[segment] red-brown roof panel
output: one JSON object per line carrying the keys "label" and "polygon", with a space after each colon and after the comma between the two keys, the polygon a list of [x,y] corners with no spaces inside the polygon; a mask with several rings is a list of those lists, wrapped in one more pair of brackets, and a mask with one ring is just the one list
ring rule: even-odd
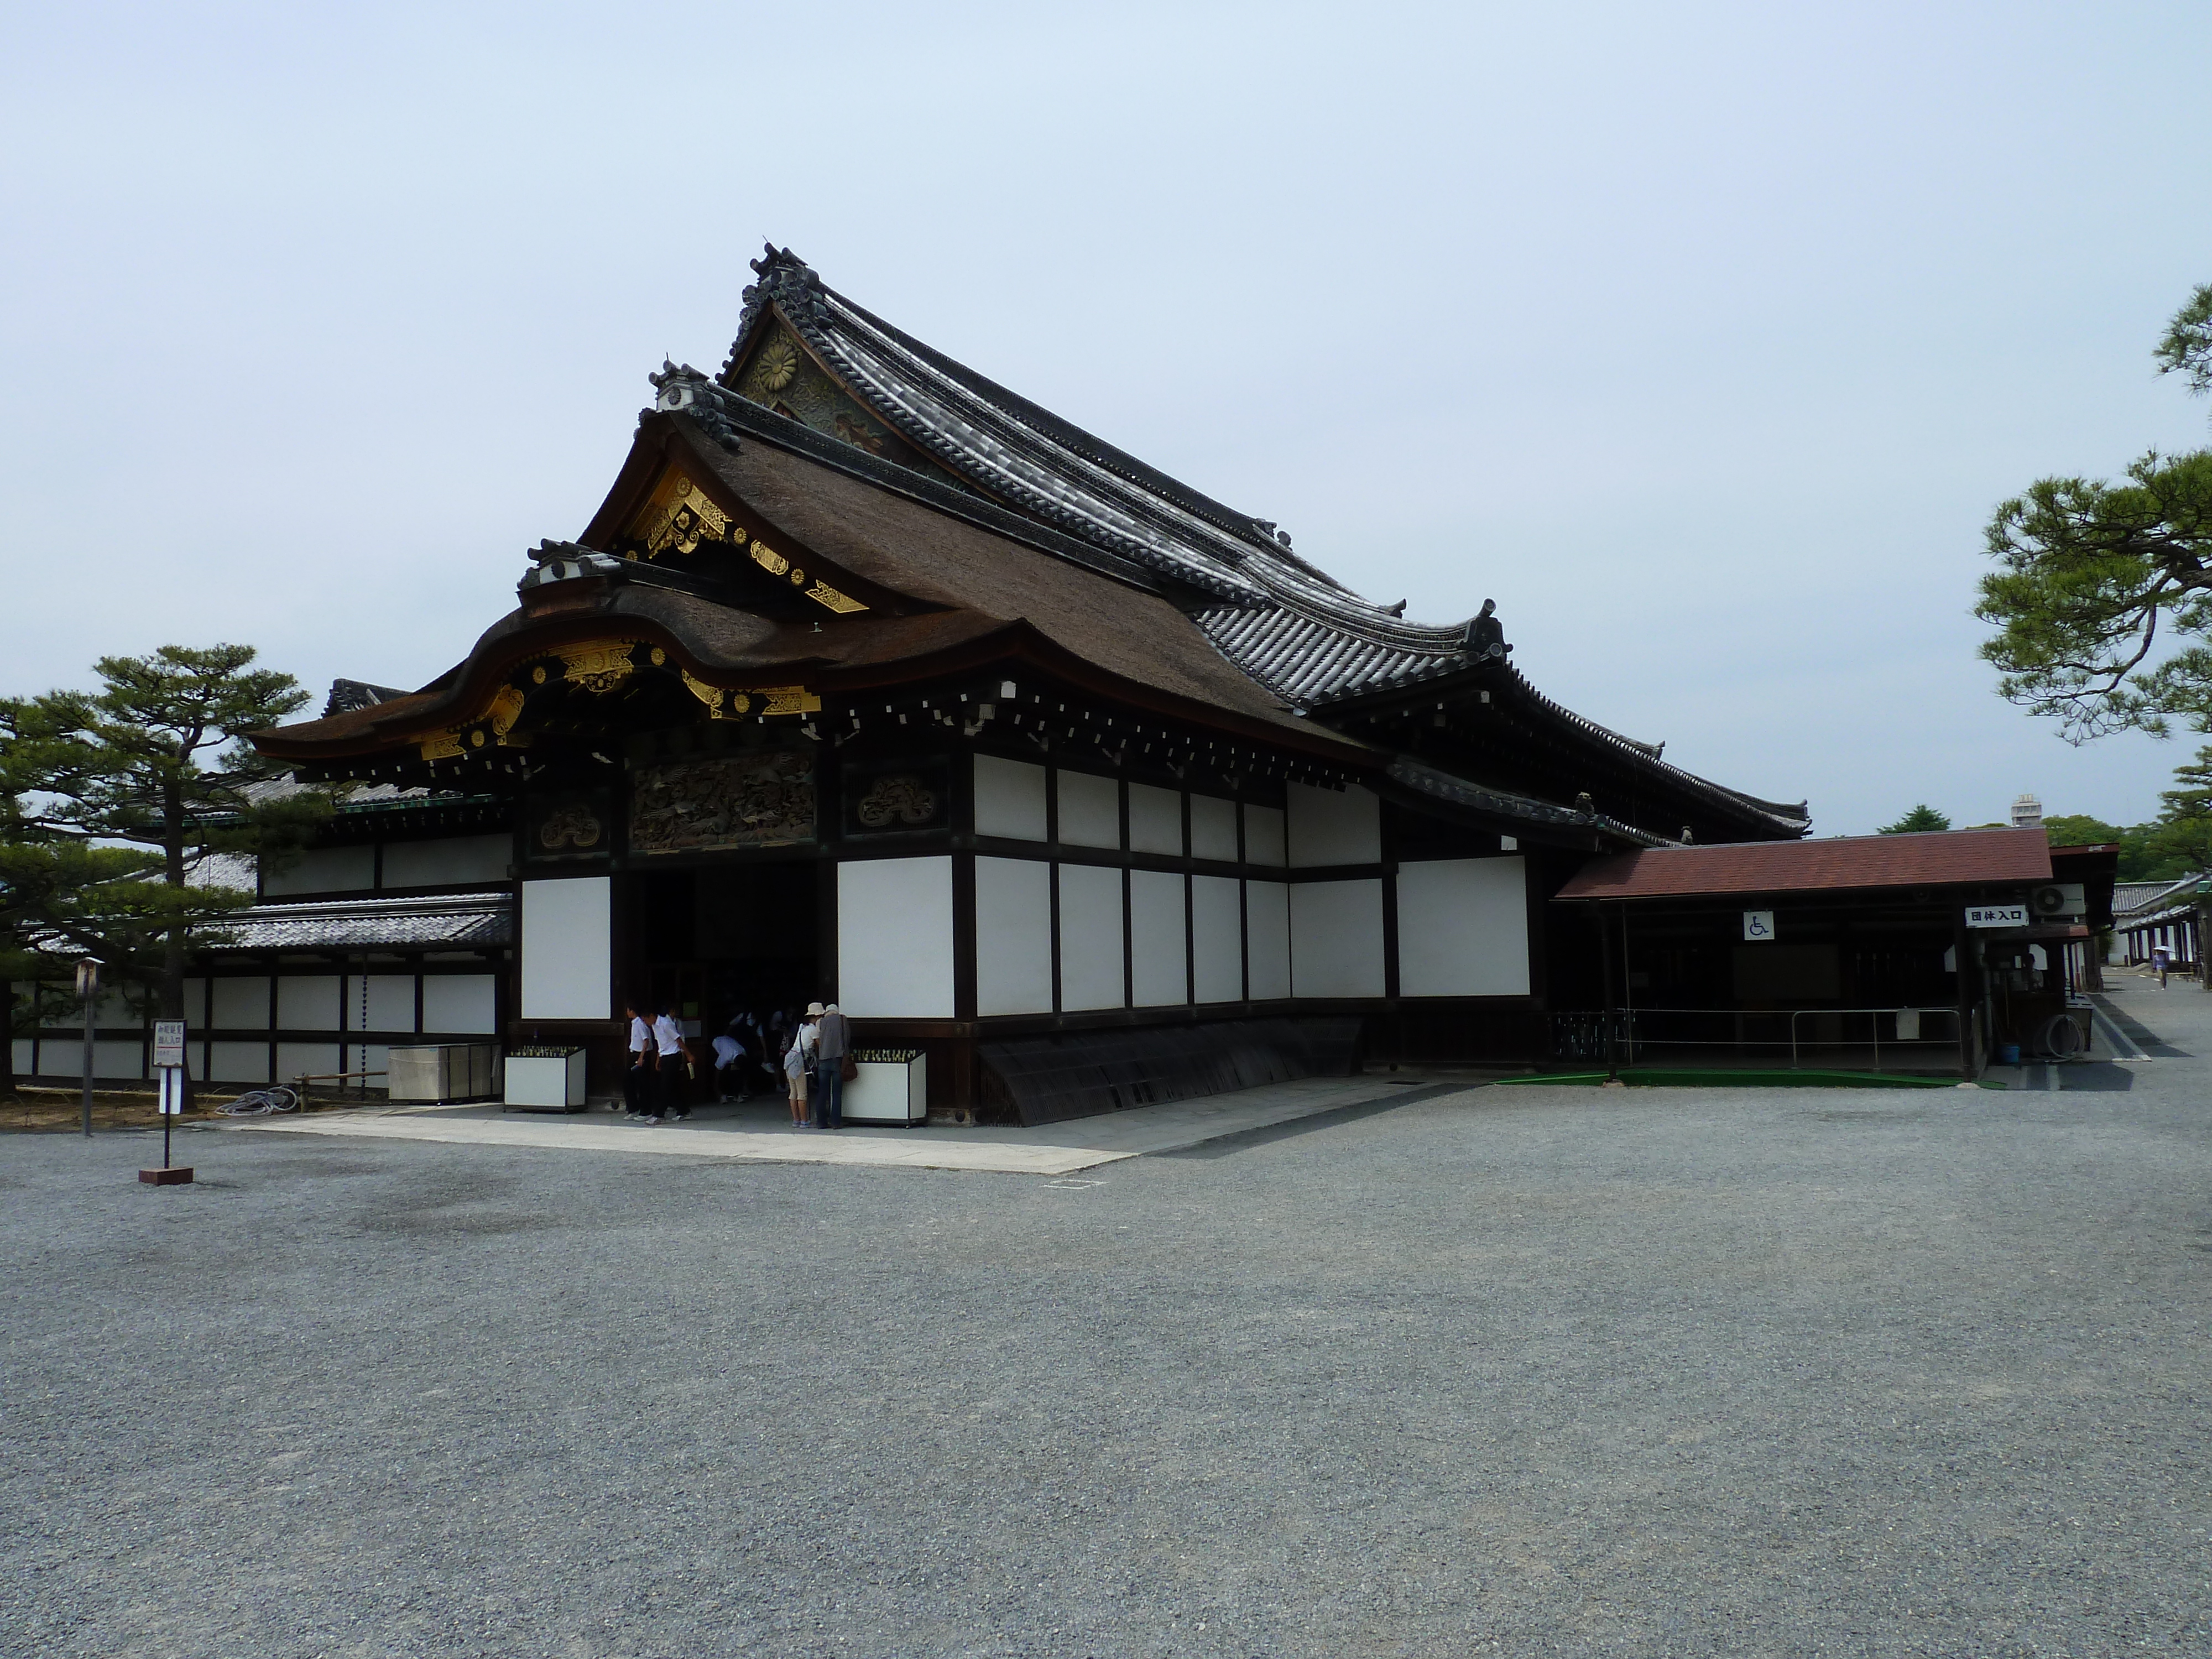
{"label": "red-brown roof panel", "polygon": [[2051,881],[2052,872],[2046,834],[2040,827],[1902,834],[1794,842],[1755,842],[1649,849],[1596,861],[1583,869],[1555,896],[1561,900],[1767,894]]}

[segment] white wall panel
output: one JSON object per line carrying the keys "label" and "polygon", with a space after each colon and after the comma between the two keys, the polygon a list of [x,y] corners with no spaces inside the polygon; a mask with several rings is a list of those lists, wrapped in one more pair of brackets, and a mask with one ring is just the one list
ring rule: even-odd
{"label": "white wall panel", "polygon": [[1191,908],[1193,1000],[1200,1003],[1236,1002],[1243,997],[1240,883],[1232,878],[1198,875],[1192,878]]}
{"label": "white wall panel", "polygon": [[1283,999],[1291,996],[1292,988],[1289,887],[1280,882],[1252,881],[1245,884],[1246,926],[1249,952],[1249,998],[1255,1001]]}
{"label": "white wall panel", "polygon": [[[336,1043],[295,1042],[277,1044],[276,1081],[290,1085],[301,1073],[326,1079],[342,1070],[340,1047]],[[331,1088],[337,1085],[325,1081],[311,1087]]]}
{"label": "white wall panel", "polygon": [[1182,875],[1133,870],[1129,873],[1131,978],[1133,1005],[1149,1006],[1182,1005],[1189,1001],[1185,925],[1185,887]]}
{"label": "white wall panel", "polygon": [[[489,973],[481,975],[424,975],[422,981],[422,1032],[445,1034],[494,1034],[497,1030],[495,976]],[[392,1029],[410,1029],[406,1024]]]}
{"label": "white wall panel", "polygon": [[1047,809],[1047,771],[1042,766],[978,754],[975,758],[975,832],[979,835],[1043,842],[1048,837]]}
{"label": "white wall panel", "polygon": [[[347,1045],[345,1057],[345,1068],[361,1072],[386,1073],[388,1066],[388,1046],[381,1043]],[[348,1085],[348,1088],[364,1088],[370,1092],[388,1092],[388,1076],[377,1076],[362,1079],[355,1079]]]}
{"label": "white wall panel", "polygon": [[374,848],[370,844],[311,849],[300,854],[289,860],[283,869],[264,869],[262,888],[264,896],[272,898],[289,895],[372,889],[374,880]]}
{"label": "white wall panel", "polygon": [[1191,857],[1233,862],[1238,859],[1237,805],[1234,801],[1194,793],[1189,797],[1190,816]]}
{"label": "white wall panel", "polygon": [[398,888],[470,883],[504,883],[514,858],[513,837],[504,833],[415,842],[387,842],[383,848],[381,886]]}
{"label": "white wall panel", "polygon": [[951,860],[942,856],[842,862],[838,867],[838,1002],[842,1012],[854,1018],[951,1018],[955,1010]]}
{"label": "white wall panel", "polygon": [[337,975],[281,975],[278,981],[277,1024],[283,1029],[319,1031],[340,1030],[340,981]]}
{"label": "white wall panel", "polygon": [[141,1042],[100,1040],[95,1042],[94,1064],[96,1079],[143,1079],[146,1074],[145,1047]]}
{"label": "white wall panel", "polygon": [[1051,866],[1042,861],[978,857],[975,862],[976,1012],[981,1016],[1052,1012],[1050,905]]}
{"label": "white wall panel", "polygon": [[1180,857],[1183,852],[1181,793],[1177,791],[1133,782],[1128,785],[1129,834],[1131,850]]}
{"label": "white wall panel", "polygon": [[1255,865],[1282,866],[1286,863],[1285,815],[1281,810],[1246,804],[1243,807],[1246,860]]}
{"label": "white wall panel", "polygon": [[184,1003],[185,1017],[191,1031],[198,1032],[206,1024],[205,978],[188,977],[184,982]]}
{"label": "white wall panel", "polygon": [[210,1043],[209,1073],[210,1081],[229,1083],[264,1084],[270,1081],[269,1048],[266,1043],[234,1041],[217,1041]]}
{"label": "white wall panel", "polygon": [[527,881],[522,884],[520,960],[522,977],[520,1018],[545,1019],[605,1019],[612,1012],[611,882],[605,876]]}
{"label": "white wall panel", "polygon": [[1397,879],[1400,990],[1406,996],[1526,995],[1530,984],[1524,862],[1520,857],[1413,862],[1400,866]]}
{"label": "white wall panel", "polygon": [[1298,997],[1380,997],[1385,991],[1382,884],[1378,878],[1346,881],[1300,883],[1291,888],[1291,973],[1293,994]]}
{"label": "white wall panel", "polygon": [[13,1039],[11,1052],[13,1071],[19,1079],[33,1075],[33,1043],[30,1038]]}
{"label": "white wall panel", "polygon": [[392,1031],[411,1032],[415,1030],[415,976],[411,975],[375,974],[365,976],[356,975],[346,977],[344,996],[345,1030],[357,1031]]}
{"label": "white wall panel", "polygon": [[1062,864],[1057,866],[1060,895],[1061,1002],[1063,1011],[1125,1006],[1123,963],[1122,872],[1115,869]]}
{"label": "white wall panel", "polygon": [[1060,841],[1064,844],[1109,848],[1120,848],[1120,787],[1116,779],[1062,770],[1059,773],[1058,827]]}
{"label": "white wall panel", "polygon": [[210,1026],[216,1029],[268,1030],[270,1024],[270,981],[266,977],[216,977],[212,982],[213,1000]]}
{"label": "white wall panel", "polygon": [[1379,800],[1372,793],[1353,786],[1340,792],[1291,782],[1286,785],[1289,863],[1294,867],[1377,863],[1381,858]]}

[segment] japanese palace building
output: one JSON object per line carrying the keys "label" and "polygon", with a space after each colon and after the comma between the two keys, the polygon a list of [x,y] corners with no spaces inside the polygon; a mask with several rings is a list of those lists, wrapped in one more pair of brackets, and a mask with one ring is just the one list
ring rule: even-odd
{"label": "japanese palace building", "polygon": [[[480,997],[467,1024],[520,1042],[589,1044],[595,1089],[611,1088],[621,1053],[620,1000],[667,997],[711,1030],[735,1006],[836,1000],[866,1045],[924,1050],[933,1108],[1041,1121],[1368,1059],[1467,1060],[1543,1055],[1551,1008],[1597,1006],[1589,921],[1551,898],[1593,857],[1672,844],[1792,840],[1807,833],[1807,811],[1723,788],[1547,700],[1517,672],[1491,606],[1465,623],[1425,626],[1361,598],[1299,556],[1273,525],[1205,496],[977,374],[841,296],[788,250],[769,249],[720,374],[666,365],[602,507],[576,538],[536,549],[517,603],[447,674],[410,694],[356,687],[322,717],[257,739],[306,781],[358,787],[269,911],[392,915],[352,935],[362,978],[408,979],[412,1020],[343,1017],[364,1048],[425,1032],[423,998]],[[442,917],[405,967],[392,940],[420,913]]]}

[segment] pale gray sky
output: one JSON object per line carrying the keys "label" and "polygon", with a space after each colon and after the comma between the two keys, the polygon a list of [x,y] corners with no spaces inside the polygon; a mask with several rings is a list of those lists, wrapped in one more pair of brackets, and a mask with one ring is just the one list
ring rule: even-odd
{"label": "pale gray sky", "polygon": [[1970,610],[1993,503],[2045,472],[2115,473],[2140,452],[2212,442],[2206,407],[2154,374],[2148,349],[2194,283],[2212,280],[2212,9],[2201,4],[1249,6],[12,6],[0,55],[0,690],[82,683],[98,653],[241,639],[320,690],[337,674],[412,686],[442,671],[508,606],[526,545],[578,532],[612,479],[661,353],[718,368],[762,238],[790,245],[860,303],[1207,492],[1291,529],[1301,553],[1419,619],[1458,620],[1494,596],[1523,670],[1548,694],[1731,786],[1814,804],[1817,834],[1864,830],[1922,799],[1972,822],[2031,788],[2051,808],[2140,819],[2195,741],[2110,740],[2077,751],[1993,696]]}

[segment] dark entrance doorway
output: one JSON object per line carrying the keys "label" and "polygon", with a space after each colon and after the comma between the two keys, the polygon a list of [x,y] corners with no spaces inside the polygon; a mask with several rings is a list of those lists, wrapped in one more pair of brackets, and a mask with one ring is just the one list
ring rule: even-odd
{"label": "dark entrance doorway", "polygon": [[739,1012],[766,1018],[777,1011],[802,1008],[818,993],[820,927],[817,863],[808,859],[750,860],[648,872],[637,877],[639,924],[633,979],[651,1001],[669,1003],[689,1036],[711,1038]]}

